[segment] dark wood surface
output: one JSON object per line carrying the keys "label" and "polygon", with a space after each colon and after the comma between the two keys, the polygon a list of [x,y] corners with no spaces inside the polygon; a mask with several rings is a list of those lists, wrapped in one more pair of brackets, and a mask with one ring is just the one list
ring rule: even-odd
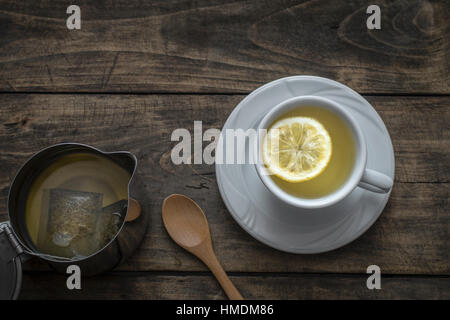
{"label": "dark wood surface", "polygon": [[[351,298],[413,298],[450,299],[450,217],[448,204],[450,175],[449,124],[450,120],[449,45],[448,1],[393,1],[382,6],[382,30],[368,32],[365,23],[368,1],[249,1],[78,1],[82,11],[82,30],[69,32],[65,26],[67,2],[61,1],[0,1],[0,164],[0,221],[7,220],[6,201],[10,183],[17,169],[33,153],[49,145],[66,141],[87,143],[108,151],[128,150],[136,154],[148,197],[142,201],[143,209],[150,214],[150,226],[143,244],[132,258],[113,272],[84,280],[83,292],[69,292],[65,286],[65,278],[50,271],[44,263],[34,260],[27,264],[21,298],[135,298],[216,299],[225,297],[203,264],[171,242],[161,223],[161,205],[164,198],[173,192],[186,194],[196,200],[207,215],[217,256],[245,297],[266,299]],[[193,129],[193,120],[202,120],[204,128],[221,128],[229,114],[246,93],[271,80],[295,74],[319,75],[340,81],[363,94],[384,120],[392,138],[396,160],[395,186],[387,206],[380,218],[361,238],[340,249],[320,255],[294,255],[280,252],[259,243],[241,229],[226,210],[217,189],[214,165],[174,166],[170,160],[171,134],[175,128]],[[366,289],[366,267],[372,264],[380,265],[383,274],[381,291]]]}
{"label": "dark wood surface", "polygon": [[382,6],[382,31],[367,31],[365,10],[372,2],[365,0],[341,1],[261,0],[241,1],[207,0],[141,1],[137,0],[123,1],[108,0],[96,1],[82,0],[76,1],[82,11],[82,28],[78,31],[68,31],[65,25],[67,2],[50,0],[40,1],[1,0],[0,5],[0,91],[44,91],[167,92],[248,92],[269,81],[288,75],[305,74],[324,76],[343,82],[360,93],[449,93],[449,6],[447,1],[390,1]]}
{"label": "dark wood surface", "polygon": [[[366,286],[366,275],[292,274],[261,275],[231,274],[231,279],[247,299],[395,299],[450,299],[448,288],[450,281],[449,277],[407,277],[403,276],[395,277],[383,277],[382,282],[382,290],[368,290]],[[68,291],[65,287],[66,278],[62,275],[40,272],[25,275],[22,293],[22,299],[52,299],[56,297],[60,299],[227,299],[214,278],[209,273],[179,274],[150,273],[142,272],[123,273],[114,272],[94,278],[88,278],[84,280],[82,290],[78,291]]]}

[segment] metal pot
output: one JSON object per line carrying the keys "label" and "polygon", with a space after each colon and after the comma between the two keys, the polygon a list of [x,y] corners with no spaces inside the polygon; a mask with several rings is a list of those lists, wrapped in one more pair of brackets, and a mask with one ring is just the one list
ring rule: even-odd
{"label": "metal pot", "polygon": [[[148,215],[141,211],[141,207],[135,199],[139,190],[143,190],[141,183],[135,175],[138,160],[131,152],[103,152],[90,146],[76,143],[64,143],[48,147],[38,152],[29,159],[18,172],[11,185],[8,198],[8,209],[9,221],[0,223],[0,299],[16,299],[20,292],[22,276],[22,263],[32,256],[36,256],[46,261],[59,272],[65,273],[68,265],[78,265],[81,269],[83,276],[98,274],[112,269],[127,259],[141,243],[147,229]],[[112,240],[100,250],[90,256],[79,258],[66,258],[53,256],[39,252],[35,247],[29,236],[25,223],[25,205],[28,192],[35,177],[46,167],[62,155],[85,152],[105,156],[129,172],[131,178],[128,185],[128,204],[126,210],[126,216],[118,232]]]}

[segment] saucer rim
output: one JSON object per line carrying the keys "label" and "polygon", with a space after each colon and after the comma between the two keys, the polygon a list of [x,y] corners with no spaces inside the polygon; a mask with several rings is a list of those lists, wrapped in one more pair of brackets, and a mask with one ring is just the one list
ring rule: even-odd
{"label": "saucer rim", "polygon": [[[378,220],[384,209],[390,197],[392,190],[385,194],[384,198],[380,200],[374,215],[369,221],[356,232],[350,236],[347,240],[339,242],[334,242],[328,246],[324,246],[319,250],[316,248],[312,249],[291,247],[287,247],[274,242],[260,235],[252,230],[234,213],[229,199],[224,192],[222,183],[218,168],[221,164],[216,163],[215,167],[216,171],[216,178],[220,194],[229,213],[238,224],[244,230],[257,240],[266,245],[280,251],[296,254],[315,254],[328,252],[338,249],[351,243],[363,234]],[[306,80],[317,81],[338,87],[347,95],[352,95],[363,103],[374,110],[381,123],[387,139],[391,153],[392,174],[386,174],[394,180],[395,174],[395,153],[389,133],[382,119],[373,107],[365,98],[349,87],[336,81],[322,77],[305,75],[296,75],[277,79],[257,88],[240,101],[230,114],[224,124],[222,130],[227,127],[227,123],[232,120],[241,109],[243,105],[247,103],[252,97],[280,83],[291,80]],[[297,96],[315,95],[313,94],[306,94]],[[355,191],[356,187],[349,195]],[[363,192],[371,192],[366,190]]]}

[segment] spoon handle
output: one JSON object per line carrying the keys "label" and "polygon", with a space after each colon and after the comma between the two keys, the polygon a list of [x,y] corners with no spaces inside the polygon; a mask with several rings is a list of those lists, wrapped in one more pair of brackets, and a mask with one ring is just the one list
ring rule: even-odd
{"label": "spoon handle", "polygon": [[242,296],[226,274],[221,265],[214,254],[210,254],[202,260],[209,268],[212,272],[227,295],[230,300],[243,300]]}

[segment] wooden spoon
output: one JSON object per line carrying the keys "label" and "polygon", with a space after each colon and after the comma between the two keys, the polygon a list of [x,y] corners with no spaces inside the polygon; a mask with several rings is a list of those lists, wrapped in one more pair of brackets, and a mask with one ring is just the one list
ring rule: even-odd
{"label": "wooden spoon", "polygon": [[210,269],[220,284],[230,300],[243,300],[241,295],[228,277],[217,259],[213,249],[208,222],[204,213],[200,207],[191,199],[183,195],[177,194],[172,194],[164,200],[162,208],[162,216],[165,227],[170,236],[177,244],[196,256]]}

